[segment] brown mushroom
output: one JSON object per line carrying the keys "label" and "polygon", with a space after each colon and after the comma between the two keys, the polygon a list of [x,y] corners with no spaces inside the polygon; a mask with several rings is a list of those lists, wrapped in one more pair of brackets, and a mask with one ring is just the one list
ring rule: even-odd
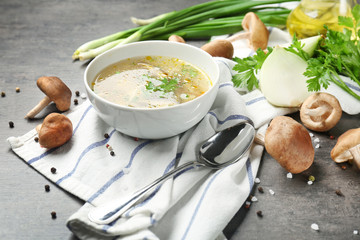
{"label": "brown mushroom", "polygon": [[170,37],[169,35],[168,41],[174,42],[185,43],[185,41],[181,36],[175,35],[171,35]]}
{"label": "brown mushroom", "polygon": [[201,49],[205,51],[214,57],[222,57],[230,59],[232,59],[234,53],[234,49],[232,44],[230,41],[223,39],[218,39],[216,40],[210,41],[210,42],[202,46]]}
{"label": "brown mushroom", "polygon": [[289,117],[285,116],[278,116],[272,120],[266,132],[263,140],[257,138],[255,142],[263,144],[267,152],[284,168],[289,172],[294,174],[302,172],[308,169],[313,164],[315,152],[312,145],[311,138],[306,128],[296,121]]}
{"label": "brown mushroom", "polygon": [[38,132],[40,145],[45,148],[52,148],[57,147],[62,145],[71,139],[72,135],[73,129],[72,123],[70,119],[63,115],[58,113],[51,113],[46,117],[41,125],[36,128]]}
{"label": "brown mushroom", "polygon": [[65,84],[62,80],[57,77],[52,76],[48,77],[49,76],[44,76],[37,79],[37,85],[40,89],[46,96],[31,110],[27,114],[24,118],[33,118],[43,109],[51,102],[55,103],[58,110],[65,111],[69,109],[71,104],[71,98],[72,94],[71,91]]}
{"label": "brown mushroom", "polygon": [[302,104],[300,111],[300,117],[302,122],[307,128],[315,131],[322,132],[327,131],[334,127],[339,121],[342,115],[342,110],[339,102],[336,97],[330,94],[326,93],[322,93],[318,92],[320,93],[315,93],[309,96]]}
{"label": "brown mushroom", "polygon": [[269,32],[265,25],[254,12],[250,12],[245,15],[243,20],[242,22],[242,26],[245,31],[245,33],[238,33],[226,39],[231,42],[241,39],[247,39],[248,41],[249,47],[251,47],[255,51],[259,49],[259,48],[264,50],[267,48],[269,36]]}
{"label": "brown mushroom", "polygon": [[356,164],[359,169],[360,169],[360,128],[355,128],[357,129],[351,129],[342,134],[338,139],[338,140],[331,152],[331,157],[336,163],[340,163],[348,161],[353,162]]}

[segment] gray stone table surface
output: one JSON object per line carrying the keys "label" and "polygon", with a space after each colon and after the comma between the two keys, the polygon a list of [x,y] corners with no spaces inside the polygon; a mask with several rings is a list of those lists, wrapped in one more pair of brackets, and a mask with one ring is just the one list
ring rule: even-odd
{"label": "gray stone table surface", "polygon": [[[33,120],[25,120],[24,116],[43,96],[36,86],[36,79],[43,75],[55,75],[64,80],[73,92],[77,90],[81,92],[85,90],[82,83],[83,74],[88,62],[73,62],[71,56],[74,50],[81,44],[89,40],[132,27],[130,16],[148,18],[166,12],[179,9],[205,1],[199,0],[158,0],[154,1],[144,0],[113,0],[107,1],[91,0],[0,0],[0,91],[6,92],[6,96],[0,99],[0,239],[76,239],[65,226],[66,220],[82,206],[83,202],[59,188],[30,167],[13,153],[5,140],[10,136],[20,136],[38,125],[46,114],[55,110],[53,106],[49,107]],[[314,133],[314,138],[319,138],[321,147],[316,149],[315,162],[309,170],[290,179],[286,177],[286,173],[265,151],[258,175],[261,182],[255,185],[252,194],[259,199],[248,208],[239,203],[239,211],[234,213],[234,217],[223,232],[230,239],[360,239],[360,235],[354,235],[353,230],[360,230],[360,173],[348,164],[337,165],[330,159],[329,152],[336,142],[336,138],[347,129],[360,127],[360,115],[352,116],[344,114],[339,124],[328,133]],[[307,185],[307,179],[312,174],[316,179],[313,185]],[[310,228],[312,223],[318,223],[320,230],[316,232]],[[50,184],[51,191],[46,193],[44,189],[45,184]],[[52,220],[50,212],[57,211],[57,218]],[[265,192],[259,194],[257,186],[262,186]],[[197,47],[205,42],[189,42]],[[14,121],[14,128],[9,128],[9,121]],[[335,190],[341,190],[343,196],[336,195]],[[262,218],[256,215],[259,209],[263,214]],[[15,91],[16,86],[20,88],[20,92]],[[269,189],[276,193],[271,196]],[[298,113],[293,115],[298,121]],[[330,135],[334,136],[335,140],[330,139]]]}

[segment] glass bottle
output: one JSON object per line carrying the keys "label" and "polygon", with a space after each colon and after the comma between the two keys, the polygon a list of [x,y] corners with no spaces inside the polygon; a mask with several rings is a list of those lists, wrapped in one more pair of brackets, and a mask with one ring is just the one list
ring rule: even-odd
{"label": "glass bottle", "polygon": [[324,25],[327,25],[330,29],[338,31],[342,31],[343,27],[338,25],[338,16],[351,16],[351,4],[346,0],[301,0],[300,4],[289,14],[287,21],[287,28],[292,37],[295,32],[297,38],[305,38],[313,36],[320,34],[325,34],[326,30],[324,29]]}

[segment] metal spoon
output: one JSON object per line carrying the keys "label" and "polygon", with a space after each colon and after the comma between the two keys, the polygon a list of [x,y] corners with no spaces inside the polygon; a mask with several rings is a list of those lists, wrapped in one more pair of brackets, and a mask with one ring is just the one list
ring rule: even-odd
{"label": "metal spoon", "polygon": [[255,133],[254,127],[248,123],[240,123],[240,124],[233,126],[217,133],[204,142],[200,147],[198,160],[186,163],[174,169],[138,191],[124,201],[119,203],[118,200],[98,207],[88,213],[88,218],[93,222],[100,224],[108,224],[115,220],[130,208],[136,204],[148,191],[159,184],[160,184],[177,173],[187,168],[200,166],[213,168],[214,169],[219,169],[232,164],[240,160],[244,153],[246,153],[254,141]]}

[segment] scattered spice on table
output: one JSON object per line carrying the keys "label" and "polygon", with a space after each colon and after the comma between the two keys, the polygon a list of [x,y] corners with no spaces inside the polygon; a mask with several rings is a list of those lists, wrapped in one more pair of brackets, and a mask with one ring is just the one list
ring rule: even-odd
{"label": "scattered spice on table", "polygon": [[259,178],[255,178],[254,182],[256,183],[260,183],[261,182]]}
{"label": "scattered spice on table", "polygon": [[74,99],[74,104],[77,105],[78,105],[78,99]]}
{"label": "scattered spice on table", "polygon": [[81,96],[80,95],[80,92],[79,91],[75,91],[76,98],[77,97]]}
{"label": "scattered spice on table", "polygon": [[355,235],[359,235],[359,230],[354,230],[353,233]]}
{"label": "scattered spice on table", "polygon": [[319,227],[318,224],[314,223],[312,225],[311,223],[311,228],[316,231],[319,231]]}
{"label": "scattered spice on table", "polygon": [[56,219],[57,215],[55,211],[52,211],[51,214],[52,219]]}
{"label": "scattered spice on table", "polygon": [[344,196],[340,189],[338,189],[335,191],[336,195],[340,196]]}
{"label": "scattered spice on table", "polygon": [[20,88],[18,87],[17,86],[15,90],[18,94],[20,92]]}
{"label": "scattered spice on table", "polygon": [[288,179],[292,179],[293,177],[292,173],[288,172],[290,173],[286,173],[288,174],[286,175]]}
{"label": "scattered spice on table", "polygon": [[48,192],[50,191],[50,185],[47,184],[43,187],[45,187],[45,191]]}
{"label": "scattered spice on table", "polygon": [[114,150],[113,149],[109,144],[106,144],[106,148],[110,151]]}
{"label": "scattered spice on table", "polygon": [[136,137],[135,136],[134,140],[137,141],[140,139]]}
{"label": "scattered spice on table", "polygon": [[1,93],[1,97],[5,97],[6,95],[6,94],[3,90]]}
{"label": "scattered spice on table", "polygon": [[38,136],[37,138],[36,136],[34,139],[35,142],[38,142],[39,140]]}
{"label": "scattered spice on table", "polygon": [[331,135],[328,137],[332,140],[336,139],[335,138],[333,135]]}
{"label": "scattered spice on table", "polygon": [[53,167],[51,169],[51,173],[55,174],[57,170],[55,169],[57,168]]}
{"label": "scattered spice on table", "polygon": [[114,151],[110,151],[110,155],[113,156],[115,156],[115,152]]}
{"label": "scattered spice on table", "polygon": [[83,93],[80,95],[82,99],[86,99],[86,95],[87,94]]}
{"label": "scattered spice on table", "polygon": [[272,189],[269,189],[269,193],[272,195],[276,194],[275,193]]}
{"label": "scattered spice on table", "polygon": [[260,193],[264,193],[264,189],[260,186],[259,185],[258,190]]}
{"label": "scattered spice on table", "polygon": [[251,198],[252,203],[253,202],[257,202],[258,201],[257,197],[253,196]]}
{"label": "scattered spice on table", "polygon": [[261,210],[260,210],[256,212],[257,216],[262,217],[263,217],[263,214]]}
{"label": "scattered spice on table", "polygon": [[348,168],[344,165],[341,165],[341,167],[344,171],[345,170]]}
{"label": "scattered spice on table", "polygon": [[14,122],[13,121],[9,121],[9,126],[10,128],[14,128]]}
{"label": "scattered spice on table", "polygon": [[308,178],[308,180],[314,182],[315,181],[315,177],[312,175],[311,174]]}
{"label": "scattered spice on table", "polygon": [[248,209],[250,208],[251,202],[250,201],[246,201],[245,204],[245,208]]}
{"label": "scattered spice on table", "polygon": [[108,139],[109,138],[109,134],[107,133],[105,133],[104,136],[104,138]]}

